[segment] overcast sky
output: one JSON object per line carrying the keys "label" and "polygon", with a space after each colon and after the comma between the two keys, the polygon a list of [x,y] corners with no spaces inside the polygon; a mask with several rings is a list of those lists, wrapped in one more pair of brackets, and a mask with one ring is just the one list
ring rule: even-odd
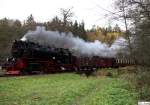
{"label": "overcast sky", "polygon": [[[83,20],[85,23],[86,28],[91,28],[92,26],[93,25],[106,26],[109,24],[113,24],[117,23],[117,22],[110,19],[110,16],[108,16],[107,19],[105,14],[109,14],[110,15],[110,13],[104,10],[105,9],[112,11],[113,13],[114,9],[113,4],[114,0],[0,0],[0,18],[2,18],[6,17],[10,19],[18,19],[22,21],[26,19],[30,14],[33,14],[34,17],[37,22],[42,22],[50,20],[55,16],[57,15],[60,16],[60,8],[69,8],[73,7],[72,11],[73,11],[75,15],[74,16],[72,19],[73,20],[78,20],[79,22]],[[101,9],[101,7],[104,8],[104,9]],[[119,23],[118,23],[118,24],[122,25]]]}

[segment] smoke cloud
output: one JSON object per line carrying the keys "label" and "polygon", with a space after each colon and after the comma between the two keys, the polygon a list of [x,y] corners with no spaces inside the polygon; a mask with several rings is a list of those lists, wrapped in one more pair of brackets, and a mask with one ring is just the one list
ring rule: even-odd
{"label": "smoke cloud", "polygon": [[74,55],[81,56],[93,56],[110,57],[115,57],[118,51],[122,48],[123,48],[126,43],[126,41],[125,39],[121,37],[116,40],[110,47],[106,44],[99,42],[101,41],[96,40],[93,42],[87,42],[82,39],[78,37],[74,37],[72,33],[66,33],[68,34],[61,32],[63,33],[61,33],[57,31],[47,31],[46,32],[45,27],[40,27],[38,26],[35,31],[28,31],[21,40],[24,41],[29,41],[40,44],[40,45],[49,46],[53,46],[57,48],[66,48],[70,50]]}

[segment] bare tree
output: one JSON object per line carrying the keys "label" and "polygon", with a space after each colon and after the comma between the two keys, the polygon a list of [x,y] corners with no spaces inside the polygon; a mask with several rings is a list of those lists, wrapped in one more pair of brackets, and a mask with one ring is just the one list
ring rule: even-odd
{"label": "bare tree", "polygon": [[[120,18],[123,18],[125,24],[125,28],[126,30],[125,35],[128,41],[128,45],[131,56],[135,61],[136,63],[146,65],[144,64],[148,65],[150,64],[145,64],[149,62],[148,60],[150,60],[150,49],[148,45],[149,45],[149,38],[150,34],[149,30],[150,26],[150,1],[148,0],[117,0],[116,4],[120,11],[121,11]],[[130,20],[129,23],[128,25],[128,20]],[[130,27],[129,25],[130,23]]]}
{"label": "bare tree", "polygon": [[127,45],[128,48],[127,49],[129,50],[130,56],[133,60],[134,58],[134,61],[136,61],[135,57],[133,53],[133,48],[131,39],[132,35],[130,29],[129,23],[130,23],[132,19],[131,18],[129,15],[128,10],[129,8],[127,0],[117,0],[116,5],[119,10],[119,14],[120,13],[118,16],[117,14],[118,18],[122,18],[123,20],[124,25],[125,27],[125,31],[124,35],[127,40],[128,46]]}
{"label": "bare tree", "polygon": [[67,31],[67,27],[70,23],[71,16],[72,18],[74,14],[72,11],[72,8],[74,7],[67,9],[61,8],[60,11],[61,9],[61,13],[63,17],[63,25],[66,31]]}

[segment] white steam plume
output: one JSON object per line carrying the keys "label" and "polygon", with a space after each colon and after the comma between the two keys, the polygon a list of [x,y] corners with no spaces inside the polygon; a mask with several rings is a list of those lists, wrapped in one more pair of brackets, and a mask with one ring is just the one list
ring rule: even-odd
{"label": "white steam plume", "polygon": [[76,55],[96,56],[107,57],[115,57],[119,49],[120,50],[123,46],[121,45],[124,45],[126,40],[125,39],[121,37],[114,42],[110,48],[107,44],[104,44],[97,40],[93,42],[87,42],[82,39],[78,37],[74,37],[72,33],[67,33],[69,34],[64,33],[60,33],[57,31],[47,31],[46,32],[45,27],[40,27],[38,26],[35,31],[28,31],[21,40],[25,41],[29,41],[40,44],[40,45],[49,46],[53,46],[59,48],[67,48]]}

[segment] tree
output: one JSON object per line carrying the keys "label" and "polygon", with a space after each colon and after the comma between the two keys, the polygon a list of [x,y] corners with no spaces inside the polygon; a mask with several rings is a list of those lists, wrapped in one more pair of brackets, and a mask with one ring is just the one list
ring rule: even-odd
{"label": "tree", "polygon": [[129,1],[131,0],[117,0],[116,5],[119,10],[120,14],[118,16],[120,17],[117,17],[123,19],[123,21],[125,26],[125,30],[124,35],[127,40],[128,46],[127,47],[129,54],[130,52],[130,58],[131,56],[132,60],[133,58],[136,63],[136,59],[135,56],[133,52],[133,47],[131,41],[132,43],[131,39],[132,35],[130,30],[132,29],[129,29],[129,25],[128,22],[130,21],[131,23],[132,19],[133,18],[131,18],[129,10],[132,10],[129,8],[132,8],[128,5],[130,4]]}
{"label": "tree", "polygon": [[1,50],[0,54],[0,58],[3,58],[11,54],[10,53],[10,52],[12,41],[16,39],[20,39],[21,36],[23,36],[22,31],[22,25],[20,21],[19,20],[15,20],[4,18],[5,19],[1,19],[0,22],[0,50]]}
{"label": "tree", "polygon": [[26,21],[24,25],[27,31],[28,30],[35,30],[36,24],[36,23],[32,14],[29,16],[28,16]]}
{"label": "tree", "polygon": [[14,26],[17,28],[21,28],[22,26],[21,22],[19,20],[15,20],[14,22]]}
{"label": "tree", "polygon": [[112,32],[112,26],[109,24],[108,28],[107,26],[107,31],[110,32]]}
{"label": "tree", "polygon": [[[122,11],[122,15],[121,16],[124,20],[126,31],[126,37],[128,41],[130,51],[132,56],[134,55],[134,58],[135,60],[138,64],[150,66],[149,59],[150,61],[150,49],[149,45],[150,39],[150,30],[149,32],[150,24],[150,1],[148,0],[117,0],[117,7]],[[129,22],[131,27],[128,26],[130,25],[126,22],[129,20],[131,21]],[[128,31],[131,30],[133,31]],[[131,39],[132,37],[132,41]]]}
{"label": "tree", "polygon": [[78,35],[78,22],[76,20],[73,25],[73,30],[72,31],[74,35]]}
{"label": "tree", "polygon": [[50,30],[63,32],[64,31],[63,28],[63,23],[56,15],[52,20],[52,21],[47,22],[46,25],[47,29]]}
{"label": "tree", "polygon": [[118,24],[117,23],[113,29],[114,32],[121,32],[121,30]]}
{"label": "tree", "polygon": [[87,37],[85,29],[85,23],[82,21],[79,25],[79,34],[82,39],[87,40]]}
{"label": "tree", "polygon": [[70,21],[71,17],[73,17],[74,13],[70,10],[72,10],[72,8],[66,9],[61,8],[61,10],[60,8],[63,19],[63,25],[65,32],[68,32],[68,28],[70,24],[70,23],[71,19]]}

